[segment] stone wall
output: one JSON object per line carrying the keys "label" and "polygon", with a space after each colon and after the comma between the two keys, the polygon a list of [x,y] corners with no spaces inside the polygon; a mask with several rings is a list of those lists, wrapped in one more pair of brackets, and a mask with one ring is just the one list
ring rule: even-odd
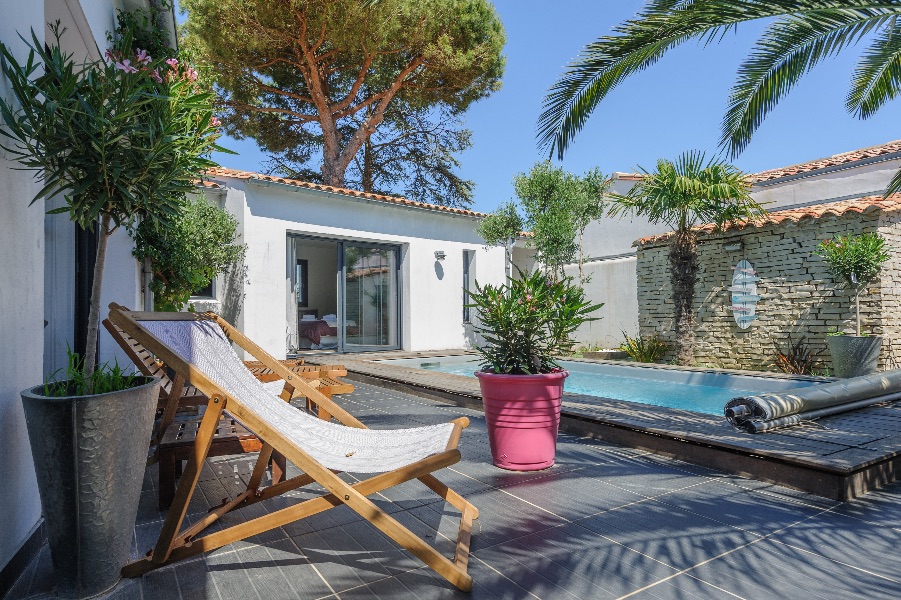
{"label": "stone wall", "polygon": [[[696,325],[695,357],[698,365],[771,371],[777,344],[787,349],[789,336],[795,341],[804,336],[814,351],[819,351],[820,369],[832,368],[826,344],[826,334],[837,329],[851,332],[853,327],[853,294],[837,288],[824,262],[814,251],[821,240],[845,234],[879,230],[888,240],[892,256],[881,277],[860,297],[863,332],[885,336],[880,366],[889,369],[901,351],[901,212],[847,212],[839,216],[830,215],[704,235],[699,246],[700,273],[695,295]],[[642,335],[659,335],[672,344],[675,340],[667,243],[664,239],[639,245],[637,259],[639,326]],[[750,261],[759,276],[758,294],[762,297],[756,308],[758,317],[747,329],[741,330],[734,320],[729,289],[735,265],[742,259]],[[730,251],[724,247],[741,242],[741,249]]]}

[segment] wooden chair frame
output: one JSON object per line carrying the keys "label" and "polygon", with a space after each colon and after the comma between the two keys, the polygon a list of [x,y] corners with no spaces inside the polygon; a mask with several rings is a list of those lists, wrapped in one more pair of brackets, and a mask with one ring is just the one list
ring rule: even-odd
{"label": "wooden chair frame", "polygon": [[[185,361],[143,327],[138,321],[161,320],[208,320],[218,324],[228,339],[271,369],[286,382],[281,398],[289,400],[296,390],[317,406],[319,418],[333,417],[346,426],[365,428],[363,424],[340,406],[294,374],[231,325],[215,314],[131,312],[111,303],[109,320],[140,343],[178,374],[208,396],[209,400],[196,440],[193,453],[186,465],[156,546],[143,558],[124,566],[122,576],[135,577],[170,563],[223,546],[344,504],[461,590],[470,591],[473,585],[468,566],[472,524],[479,514],[475,506],[434,477],[433,472],[458,462],[461,456],[457,447],[462,431],[470,422],[464,417],[452,421],[454,427],[445,450],[399,469],[379,474],[354,484],[345,481],[243,407],[239,399],[230,397],[195,367]],[[181,528],[208,452],[216,425],[226,409],[264,442],[245,491],[216,507],[190,527]],[[461,513],[455,556],[450,560],[371,501],[368,496],[416,478]],[[197,537],[208,527],[229,511],[274,497],[314,482],[320,484],[328,493],[227,528]],[[280,452],[302,471],[301,475],[263,488],[259,487],[272,451]]]}

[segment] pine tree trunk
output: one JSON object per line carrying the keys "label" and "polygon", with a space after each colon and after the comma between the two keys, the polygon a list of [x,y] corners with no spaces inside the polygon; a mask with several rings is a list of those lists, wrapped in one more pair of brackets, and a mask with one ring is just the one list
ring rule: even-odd
{"label": "pine tree trunk", "polygon": [[363,191],[368,192],[372,192],[374,189],[374,182],[373,163],[371,139],[367,138],[364,144],[363,167],[362,179]]}
{"label": "pine tree trunk", "polygon": [[323,163],[321,169],[323,184],[336,187],[345,187],[345,182],[344,177],[346,168],[340,168],[340,161],[331,157],[323,156]]}
{"label": "pine tree trunk", "polygon": [[96,369],[98,345],[99,319],[103,274],[108,240],[110,236],[110,219],[109,215],[104,215],[99,226],[97,251],[94,269],[88,320],[84,370],[84,374],[87,385],[87,393],[92,394],[92,376]]}
{"label": "pine tree trunk", "polygon": [[671,246],[669,256],[671,272],[672,295],[674,306],[674,315],[677,344],[677,363],[684,366],[691,366],[694,361],[693,347],[694,341],[694,317],[693,300],[699,267],[697,253],[697,241],[694,234],[689,231],[677,232],[676,237]]}

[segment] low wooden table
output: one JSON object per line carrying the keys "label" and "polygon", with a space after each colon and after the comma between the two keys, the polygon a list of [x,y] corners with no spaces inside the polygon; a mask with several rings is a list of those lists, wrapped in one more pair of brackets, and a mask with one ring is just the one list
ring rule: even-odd
{"label": "low wooden table", "polygon": [[[175,421],[166,431],[159,445],[159,479],[158,502],[160,511],[168,509],[174,498],[176,483],[181,474],[182,461],[188,459],[193,452],[195,441],[200,424],[199,418],[182,421]],[[229,417],[221,419],[214,435],[208,456],[219,456],[239,454],[260,451],[262,444],[259,438],[234,419]],[[281,455],[272,457],[273,481],[280,480],[286,469],[285,459]]]}

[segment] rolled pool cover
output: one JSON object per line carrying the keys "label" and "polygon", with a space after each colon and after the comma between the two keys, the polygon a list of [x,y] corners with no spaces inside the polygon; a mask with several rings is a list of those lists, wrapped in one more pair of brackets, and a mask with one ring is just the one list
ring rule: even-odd
{"label": "rolled pool cover", "polygon": [[856,377],[809,387],[792,389],[787,391],[735,398],[726,403],[724,411],[726,418],[734,427],[753,433],[757,433],[872,405],[901,398],[901,370],[895,370]]}

